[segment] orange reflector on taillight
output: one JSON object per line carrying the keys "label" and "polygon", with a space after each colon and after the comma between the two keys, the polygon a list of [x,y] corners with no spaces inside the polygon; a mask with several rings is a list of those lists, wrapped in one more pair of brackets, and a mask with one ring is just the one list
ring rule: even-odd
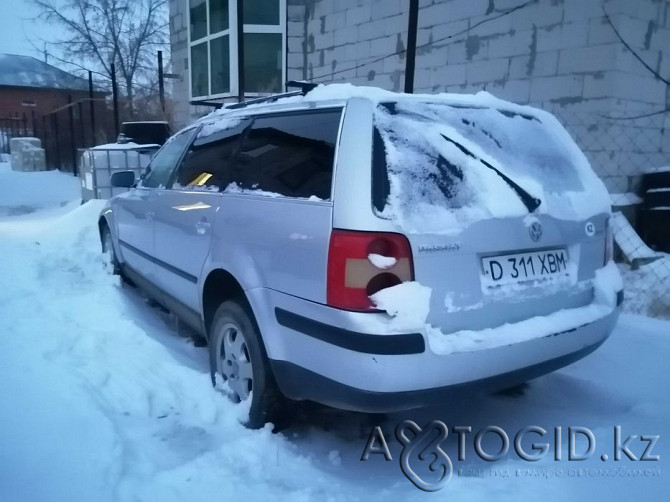
{"label": "orange reflector on taillight", "polygon": [[[330,241],[328,260],[327,287],[327,303],[331,306],[349,310],[366,311],[374,308],[369,296],[381,290],[414,279],[411,248],[408,239],[402,234],[345,231],[341,230],[333,230]],[[376,267],[369,258],[371,254],[394,259],[393,265],[385,268]]]}

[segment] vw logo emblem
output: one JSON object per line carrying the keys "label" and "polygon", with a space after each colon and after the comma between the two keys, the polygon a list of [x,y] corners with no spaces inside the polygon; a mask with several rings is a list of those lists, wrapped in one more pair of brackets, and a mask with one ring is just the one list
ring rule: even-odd
{"label": "vw logo emblem", "polygon": [[533,222],[531,226],[529,228],[529,234],[532,240],[535,242],[539,241],[542,235],[542,227],[540,223],[538,222]]}
{"label": "vw logo emblem", "polygon": [[587,222],[585,226],[585,232],[588,237],[592,237],[596,232],[595,226],[593,222]]}

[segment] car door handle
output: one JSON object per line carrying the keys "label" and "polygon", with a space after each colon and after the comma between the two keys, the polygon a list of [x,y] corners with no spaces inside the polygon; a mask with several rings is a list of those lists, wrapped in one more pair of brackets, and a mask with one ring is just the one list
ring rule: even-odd
{"label": "car door handle", "polygon": [[145,213],[148,220],[153,220],[155,216],[155,211],[148,211]]}
{"label": "car door handle", "polygon": [[195,224],[196,231],[198,234],[203,235],[208,231],[211,226],[209,222],[205,220],[202,220]]}

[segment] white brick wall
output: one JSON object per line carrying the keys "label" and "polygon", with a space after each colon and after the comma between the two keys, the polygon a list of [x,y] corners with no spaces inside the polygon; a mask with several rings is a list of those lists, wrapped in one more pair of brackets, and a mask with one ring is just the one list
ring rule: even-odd
{"label": "white brick wall", "polygon": [[[420,0],[419,27],[415,87],[420,92],[474,92],[484,89],[508,100],[540,106],[559,115],[596,166],[607,166],[608,186],[623,189],[628,187],[628,177],[638,169],[643,155],[650,159],[665,155],[665,162],[670,164],[670,119],[667,114],[622,124],[625,137],[632,137],[614,156],[612,143],[596,144],[599,137],[617,130],[602,126],[602,115],[618,116],[659,110],[670,103],[670,91],[650,74],[622,45],[602,15],[603,2],[620,32],[651,66],[670,79],[670,8],[657,0],[541,0],[508,16],[477,24],[521,4],[524,0]],[[403,88],[405,61],[404,54],[392,54],[407,47],[408,0],[287,0],[288,78],[316,77],[319,82],[343,81],[395,90]],[[177,117],[188,117],[188,73],[183,66],[187,57],[185,1],[170,0],[172,55],[175,72],[184,74],[186,80],[173,82]],[[309,43],[304,45],[305,18]]]}

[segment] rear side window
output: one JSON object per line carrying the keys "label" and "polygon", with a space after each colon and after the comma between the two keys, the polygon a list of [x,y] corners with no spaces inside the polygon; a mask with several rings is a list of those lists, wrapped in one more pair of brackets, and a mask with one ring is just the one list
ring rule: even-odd
{"label": "rear side window", "polygon": [[239,152],[242,141],[242,136],[251,123],[250,119],[226,119],[204,125],[186,154],[180,166],[173,184],[173,189],[211,190],[215,191],[225,188],[231,181],[231,165],[235,155]]}
{"label": "rear side window", "polygon": [[288,197],[330,199],[335,151],[342,109],[330,109],[298,114],[272,115],[257,117],[244,140],[232,174],[233,189],[238,189]]}

